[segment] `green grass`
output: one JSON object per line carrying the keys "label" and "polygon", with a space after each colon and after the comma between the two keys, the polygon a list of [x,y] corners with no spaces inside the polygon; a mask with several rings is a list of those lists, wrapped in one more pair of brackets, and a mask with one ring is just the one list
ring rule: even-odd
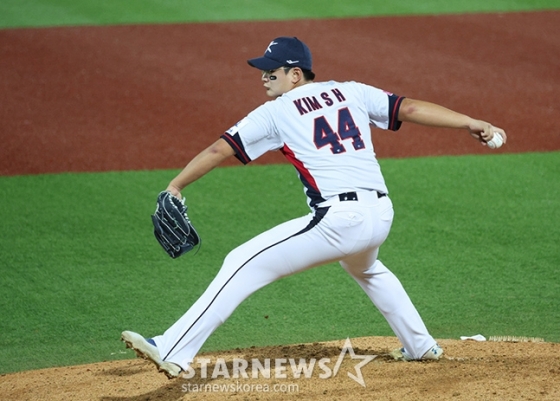
{"label": "green grass", "polygon": [[421,1],[411,0],[392,2],[377,0],[346,0],[316,1],[285,0],[266,2],[262,0],[139,0],[130,1],[100,0],[1,0],[0,5],[0,28],[79,25],[96,25],[119,24],[227,21],[254,20],[278,20],[308,18],[334,18],[387,15],[434,14],[474,12],[499,12],[556,9],[560,9],[560,0],[496,0],[492,1],[478,0],[429,0]]}
{"label": "green grass", "polygon": [[[132,357],[119,341],[119,332],[128,328],[149,335],[159,334],[174,322],[204,290],[230,249],[275,224],[308,212],[301,188],[291,165],[218,168],[186,191],[190,215],[204,241],[199,252],[172,261],[153,239],[150,217],[156,196],[177,171],[70,174],[0,177],[0,274],[2,278],[0,336],[0,372],[5,372]],[[560,342],[560,250],[560,152],[550,153],[381,160],[397,213],[392,232],[379,257],[399,276],[435,338],[450,338],[476,334],[544,337],[548,341]],[[329,265],[275,282],[247,299],[210,338],[203,350],[316,341],[368,335],[392,335],[389,327],[356,284],[335,265]]]}

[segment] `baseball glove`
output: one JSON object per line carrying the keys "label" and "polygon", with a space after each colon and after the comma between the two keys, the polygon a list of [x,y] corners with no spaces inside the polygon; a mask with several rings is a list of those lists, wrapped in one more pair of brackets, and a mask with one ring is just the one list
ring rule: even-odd
{"label": "baseball glove", "polygon": [[161,191],[157,198],[155,213],[151,216],[154,227],[154,235],[162,247],[172,258],[176,258],[191,250],[200,243],[200,238],[189,219],[187,215],[187,207],[183,201],[166,191]]}

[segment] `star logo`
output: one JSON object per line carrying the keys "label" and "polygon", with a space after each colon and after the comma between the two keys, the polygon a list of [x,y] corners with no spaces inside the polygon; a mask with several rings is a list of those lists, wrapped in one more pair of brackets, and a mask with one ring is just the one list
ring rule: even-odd
{"label": "star logo", "polygon": [[271,41],[266,50],[265,53],[268,52],[272,53],[271,46],[279,44],[277,42]]}
{"label": "star logo", "polygon": [[347,338],[336,363],[334,367],[333,374],[333,378],[337,374],[339,370],[345,355],[347,353],[350,355],[351,359],[361,359],[362,361],[356,365],[354,367],[356,374],[348,372],[348,376],[358,383],[363,387],[366,387],[366,385],[362,375],[361,368],[371,361],[377,357],[377,355],[356,355],[353,349],[351,342],[349,338]]}

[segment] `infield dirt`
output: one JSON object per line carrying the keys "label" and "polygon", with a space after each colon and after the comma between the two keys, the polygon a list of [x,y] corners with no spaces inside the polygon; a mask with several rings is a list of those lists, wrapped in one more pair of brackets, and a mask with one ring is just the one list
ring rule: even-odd
{"label": "infield dirt", "polygon": [[[132,170],[183,167],[190,159],[267,98],[256,71],[247,65],[246,59],[259,55],[272,38],[282,35],[299,36],[312,48],[317,80],[358,80],[404,96],[432,101],[491,122],[506,129],[509,137],[508,145],[493,153],[560,150],[559,108],[557,96],[560,91],[560,12],[530,13],[268,22],[242,22],[227,24],[197,24],[0,30],[0,175],[37,174],[48,172]],[[488,150],[465,134],[404,124],[397,133],[373,130],[376,152],[380,158],[456,154],[488,154]],[[277,152],[262,156],[256,163],[284,163],[283,155]]]}
{"label": "infield dirt", "polygon": [[[320,369],[314,369],[311,378],[296,378],[291,374],[289,364],[286,378],[247,378],[227,378],[218,375],[216,379],[201,379],[200,368],[192,379],[181,378],[170,380],[156,370],[152,363],[139,359],[117,361],[4,375],[0,379],[0,392],[6,400],[140,401],[157,400],[315,400],[320,399],[346,401],[369,400],[560,400],[560,343],[522,343],[439,340],[446,353],[442,360],[435,362],[409,362],[395,361],[388,353],[400,344],[395,338],[368,337],[351,339],[355,355],[375,355],[378,356],[360,369],[366,386],[364,388],[348,374],[356,375],[356,365],[363,361],[346,354],[338,374],[327,379],[320,379]],[[329,358],[334,362],[340,354],[345,341],[244,349],[198,355],[210,360],[207,371],[213,373],[218,357],[230,364],[228,371],[231,377],[231,361],[235,358],[249,360],[256,358],[262,361],[268,358],[318,359]]]}

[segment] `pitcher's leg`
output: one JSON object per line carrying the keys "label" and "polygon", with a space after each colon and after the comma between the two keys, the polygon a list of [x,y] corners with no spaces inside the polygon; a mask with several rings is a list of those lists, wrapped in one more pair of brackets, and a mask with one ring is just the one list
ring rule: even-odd
{"label": "pitcher's leg", "polygon": [[205,292],[185,314],[162,335],[153,337],[163,360],[177,364],[186,369],[212,332],[228,318],[243,300],[262,287],[282,277],[328,262],[341,259],[341,255],[339,250],[329,244],[309,218],[296,219],[276,227],[258,236],[234,250],[227,256],[221,269]]}
{"label": "pitcher's leg", "polygon": [[[436,343],[435,339],[431,336],[419,314],[399,280],[391,271],[384,266],[382,262],[376,259],[378,251],[376,250],[351,257],[341,262],[342,267],[356,280],[385,318],[396,335],[410,355],[415,359],[419,359]],[[363,266],[370,266],[368,269]]]}

